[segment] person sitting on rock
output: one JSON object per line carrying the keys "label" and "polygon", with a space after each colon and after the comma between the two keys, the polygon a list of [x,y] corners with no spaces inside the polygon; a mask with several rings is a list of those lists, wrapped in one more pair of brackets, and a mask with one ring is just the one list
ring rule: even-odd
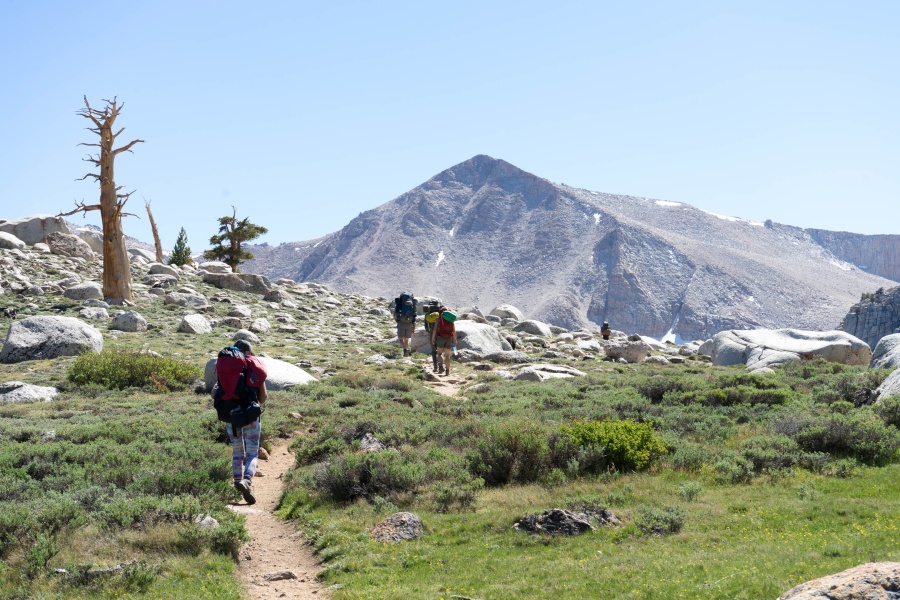
{"label": "person sitting on rock", "polygon": [[457,342],[456,332],[454,323],[443,318],[443,312],[450,310],[443,306],[439,310],[439,316],[431,335],[431,339],[432,347],[436,348],[441,358],[438,373],[442,373],[446,376],[450,376],[450,370],[452,351],[455,347]]}

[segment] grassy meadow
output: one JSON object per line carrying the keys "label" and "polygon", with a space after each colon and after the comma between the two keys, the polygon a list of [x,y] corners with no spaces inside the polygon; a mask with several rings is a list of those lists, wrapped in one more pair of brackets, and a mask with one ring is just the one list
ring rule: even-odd
{"label": "grassy meadow", "polygon": [[[285,309],[237,292],[230,294],[262,316],[290,315],[299,331],[272,329],[255,348],[292,363],[307,361],[320,382],[271,395],[263,421],[263,446],[300,428],[312,430],[294,443],[297,467],[287,475],[279,516],[298,520],[323,564],[321,576],[336,600],[355,598],[772,598],[803,581],[870,561],[900,561],[900,400],[873,407],[866,399],[889,372],[814,361],[789,365],[770,375],[749,375],[741,368],[720,368],[693,356],[681,365],[631,365],[592,360],[576,362],[587,376],[536,383],[516,382],[460,364],[454,371],[465,383],[459,396],[438,395],[424,380],[421,355],[407,362],[387,340],[391,334],[390,318],[366,317],[369,335],[347,326],[347,313],[364,314],[372,299],[341,295],[342,307],[325,308],[318,295],[298,296],[296,308]],[[233,572],[237,550],[246,536],[242,517],[225,507],[239,497],[231,486],[230,447],[205,394],[195,392],[205,361],[228,341],[233,330],[218,326],[208,335],[175,333],[183,309],[148,300],[137,308],[155,328],[145,333],[106,333],[103,354],[0,365],[0,381],[20,380],[62,389],[54,401],[0,405],[0,598],[242,598]],[[622,524],[573,537],[528,534],[512,527],[521,517],[554,507],[593,514],[609,508]],[[371,526],[400,509],[420,515],[428,534],[412,542],[385,544],[372,540]],[[46,296],[19,313],[77,315],[79,304]],[[364,454],[359,444],[370,433],[388,449]],[[217,530],[201,530],[194,519],[209,513],[222,524]],[[393,359],[381,367],[364,360],[377,352]],[[230,305],[221,302],[206,314],[224,318]],[[209,296],[218,291],[195,280],[191,285]],[[124,568],[103,576],[94,571],[122,564]],[[137,353],[152,349],[163,357]],[[303,424],[288,416],[299,411]],[[573,365],[572,358],[550,360]]]}

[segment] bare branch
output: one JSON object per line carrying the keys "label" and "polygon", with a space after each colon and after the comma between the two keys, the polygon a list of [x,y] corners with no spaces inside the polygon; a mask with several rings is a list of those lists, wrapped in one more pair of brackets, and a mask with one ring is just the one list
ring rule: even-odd
{"label": "bare branch", "polygon": [[[84,102],[87,108],[81,110],[77,112],[82,116],[89,118],[93,121],[98,128],[102,128],[102,126],[98,119],[94,115],[94,113],[99,113],[99,111],[92,109],[85,94],[84,98]],[[102,113],[97,115],[102,117]]]}
{"label": "bare branch", "polygon": [[101,144],[94,144],[84,143],[80,143],[76,145],[78,146],[97,147],[102,147]]}
{"label": "bare branch", "polygon": [[89,211],[96,210],[101,210],[101,205],[85,205],[83,201],[79,203],[76,201],[75,203],[77,208],[69,212],[63,213],[58,214],[57,216],[69,216],[78,212],[82,212],[85,213]]}
{"label": "bare branch", "polygon": [[112,139],[115,140],[125,129],[123,126],[117,133],[113,134]]}
{"label": "bare branch", "polygon": [[82,161],[86,162],[90,162],[96,165],[96,166],[100,166],[101,163],[100,163],[99,159],[96,159],[92,157],[87,157],[89,158],[82,158]]}
{"label": "bare branch", "polygon": [[144,140],[137,139],[132,141],[125,146],[122,147],[113,151],[113,155],[116,155],[122,152],[127,151],[132,152],[131,147],[137,143],[144,143]]}
{"label": "bare branch", "polygon": [[93,173],[89,173],[87,174],[81,178],[76,179],[76,181],[80,180],[84,180],[89,177],[94,177],[96,181],[101,181],[102,177],[99,175]]}

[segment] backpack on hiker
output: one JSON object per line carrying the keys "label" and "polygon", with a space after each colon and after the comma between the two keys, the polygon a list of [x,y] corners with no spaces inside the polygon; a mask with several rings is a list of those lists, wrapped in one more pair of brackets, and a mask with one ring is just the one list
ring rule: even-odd
{"label": "backpack on hiker", "polygon": [[411,293],[407,292],[403,292],[395,301],[395,306],[394,310],[395,318],[398,322],[415,323],[417,312],[417,302]]}
{"label": "backpack on hiker", "polygon": [[423,304],[423,311],[426,331],[430,332],[434,329],[434,324],[439,317],[440,302],[436,300],[429,300]]}
{"label": "backpack on hiker", "polygon": [[[437,330],[435,334],[439,337],[448,338],[452,336],[455,329],[453,324],[456,319],[456,315],[444,307],[443,306],[439,313],[440,315],[436,323]],[[446,319],[445,316],[452,316],[452,319]]]}
{"label": "backpack on hiker", "polygon": [[[233,346],[229,346],[219,351],[216,363],[216,372],[219,388],[214,400],[214,406],[219,420],[231,424],[234,429],[243,427],[258,419],[262,411],[254,389],[249,385],[251,376],[248,359],[239,349]],[[265,371],[261,378],[265,379]]]}

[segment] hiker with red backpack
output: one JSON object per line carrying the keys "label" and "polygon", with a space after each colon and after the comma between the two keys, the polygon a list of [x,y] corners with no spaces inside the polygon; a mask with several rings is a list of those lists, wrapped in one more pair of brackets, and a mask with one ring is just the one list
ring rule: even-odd
{"label": "hiker with red backpack", "polygon": [[457,342],[455,326],[456,314],[444,306],[438,309],[438,317],[431,335],[432,347],[436,349],[441,358],[441,362],[438,366],[438,373],[446,376],[450,375],[451,354],[455,351]]}
{"label": "hiker with red backpack", "polygon": [[252,480],[257,468],[261,431],[260,415],[267,396],[265,381],[268,373],[263,362],[253,354],[251,345],[246,340],[238,340],[234,345],[220,351],[216,363],[217,383],[212,393],[219,420],[226,421],[226,430],[232,445],[232,466],[234,485],[248,504],[254,504],[256,500],[253,493]]}

